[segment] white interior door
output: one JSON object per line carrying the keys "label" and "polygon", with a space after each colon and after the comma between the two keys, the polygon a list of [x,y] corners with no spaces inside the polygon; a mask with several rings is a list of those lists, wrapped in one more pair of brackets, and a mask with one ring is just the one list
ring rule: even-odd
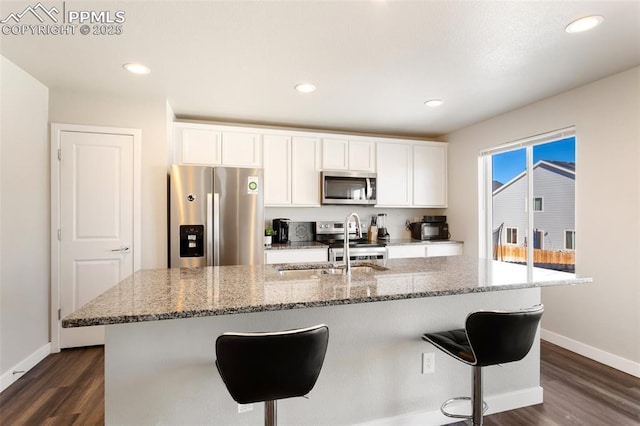
{"label": "white interior door", "polygon": [[[60,225],[59,242],[59,303],[62,319],[66,316],[134,272],[134,150],[134,135],[70,131],[58,131],[60,153],[59,220]],[[89,327],[60,329],[60,348],[104,344],[104,326]]]}

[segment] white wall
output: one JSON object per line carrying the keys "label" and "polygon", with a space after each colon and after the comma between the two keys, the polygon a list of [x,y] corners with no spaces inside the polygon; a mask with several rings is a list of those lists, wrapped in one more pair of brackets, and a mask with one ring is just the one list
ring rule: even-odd
{"label": "white wall", "polygon": [[49,281],[50,249],[49,240],[50,224],[49,150],[48,139],[48,88],[0,55],[0,131],[1,135],[0,154],[0,362],[0,390],[21,376],[12,374],[14,369],[24,370],[30,368],[43,358],[34,354],[41,353],[48,354],[49,330]]}
{"label": "white wall", "polygon": [[142,129],[142,199],[141,203],[142,213],[142,230],[141,265],[143,269],[163,267],[167,266],[167,206],[166,202],[167,162],[167,120],[169,115],[166,99],[125,98],[97,93],[83,93],[57,90],[53,89],[50,94],[49,113],[51,123],[60,123],[133,128]]}
{"label": "white wall", "polygon": [[449,208],[447,214],[454,238],[464,240],[466,253],[476,254],[478,247],[478,198],[477,194],[478,154],[481,149],[572,125],[576,126],[577,151],[576,210],[577,274],[594,277],[593,285],[543,289],[543,299],[546,309],[542,328],[552,333],[577,341],[579,346],[586,347],[622,358],[633,371],[640,372],[640,249],[639,241],[640,223],[640,68],[635,68],[449,134],[444,139],[449,141]]}

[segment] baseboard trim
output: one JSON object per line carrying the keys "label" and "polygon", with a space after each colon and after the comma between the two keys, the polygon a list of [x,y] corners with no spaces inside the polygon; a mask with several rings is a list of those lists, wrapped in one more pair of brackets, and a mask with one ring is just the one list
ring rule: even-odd
{"label": "baseboard trim", "polygon": [[[0,376],[0,393],[2,392],[31,369],[45,358],[51,353],[51,344],[47,342],[47,344],[38,349]],[[22,371],[24,373],[14,374],[14,371]]]}
{"label": "baseboard trim", "polygon": [[[494,395],[486,396],[485,399],[489,407],[485,415],[488,415],[538,404],[543,403],[543,388],[538,386],[517,391]],[[369,422],[357,424],[357,426],[435,426],[448,424],[457,422],[460,419],[454,419],[444,416],[438,408],[437,410],[415,412],[389,418],[380,419]]]}
{"label": "baseboard trim", "polygon": [[542,339],[583,356],[633,376],[640,378],[640,363],[635,362],[583,343],[545,329],[541,329],[540,335]]}

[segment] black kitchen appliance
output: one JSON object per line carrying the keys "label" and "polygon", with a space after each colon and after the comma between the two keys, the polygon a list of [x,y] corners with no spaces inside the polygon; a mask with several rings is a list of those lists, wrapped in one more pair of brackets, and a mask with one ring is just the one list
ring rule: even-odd
{"label": "black kitchen appliance", "polygon": [[385,213],[381,213],[377,215],[377,239],[380,240],[389,240],[390,236],[387,229],[386,218],[387,220],[387,214]]}
{"label": "black kitchen appliance", "polygon": [[274,230],[275,234],[273,238],[273,242],[278,243],[285,244],[289,242],[289,229],[290,219],[286,218],[277,218],[273,219],[272,226]]}
{"label": "black kitchen appliance", "polygon": [[448,240],[450,236],[448,225],[446,222],[446,216],[424,216],[422,222],[415,222],[410,224],[412,239],[419,240]]}

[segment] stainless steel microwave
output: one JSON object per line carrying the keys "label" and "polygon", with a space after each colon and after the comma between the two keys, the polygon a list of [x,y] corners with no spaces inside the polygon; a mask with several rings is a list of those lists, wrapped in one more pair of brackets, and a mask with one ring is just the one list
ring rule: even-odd
{"label": "stainless steel microwave", "polygon": [[335,205],[376,205],[376,181],[377,177],[375,173],[352,172],[325,171],[321,173],[322,204]]}

